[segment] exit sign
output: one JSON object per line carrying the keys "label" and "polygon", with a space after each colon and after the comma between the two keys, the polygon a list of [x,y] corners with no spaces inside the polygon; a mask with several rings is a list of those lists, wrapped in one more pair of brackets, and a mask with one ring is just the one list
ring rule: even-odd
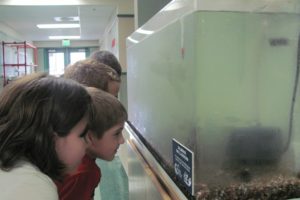
{"label": "exit sign", "polygon": [[70,46],[70,41],[71,40],[66,39],[62,40],[62,46]]}

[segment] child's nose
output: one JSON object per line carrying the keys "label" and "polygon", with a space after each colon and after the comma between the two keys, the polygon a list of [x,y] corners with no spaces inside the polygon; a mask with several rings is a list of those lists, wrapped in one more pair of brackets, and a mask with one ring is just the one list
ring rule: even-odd
{"label": "child's nose", "polygon": [[119,144],[124,144],[125,142],[125,138],[124,140],[123,132],[120,136],[119,140]]}

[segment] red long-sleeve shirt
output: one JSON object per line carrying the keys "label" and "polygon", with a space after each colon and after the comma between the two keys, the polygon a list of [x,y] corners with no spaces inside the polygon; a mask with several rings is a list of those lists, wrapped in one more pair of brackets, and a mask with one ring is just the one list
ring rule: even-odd
{"label": "red long-sleeve shirt", "polygon": [[101,172],[100,168],[96,165],[95,159],[91,159],[87,155],[83,158],[82,162],[75,173],[71,173],[73,174],[65,176],[62,182],[55,181],[56,186],[57,186],[59,197],[60,200],[90,200],[93,198],[95,189],[98,185],[100,181],[101,177]]}

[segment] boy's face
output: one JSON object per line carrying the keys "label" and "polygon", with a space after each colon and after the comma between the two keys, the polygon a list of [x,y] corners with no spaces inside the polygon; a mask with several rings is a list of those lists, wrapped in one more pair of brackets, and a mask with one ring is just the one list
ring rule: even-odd
{"label": "boy's face", "polygon": [[89,141],[88,150],[88,155],[99,158],[109,161],[113,160],[118,149],[120,145],[124,143],[125,141],[123,137],[122,131],[124,126],[124,122],[123,122],[114,126],[108,130],[103,134],[102,138],[99,139],[94,136],[93,136],[92,132],[88,132]]}

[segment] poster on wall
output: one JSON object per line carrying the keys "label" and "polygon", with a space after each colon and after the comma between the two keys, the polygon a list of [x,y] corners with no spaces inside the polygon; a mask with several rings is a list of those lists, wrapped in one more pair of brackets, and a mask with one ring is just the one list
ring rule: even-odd
{"label": "poster on wall", "polygon": [[110,27],[107,31],[104,38],[105,38],[104,45],[104,49],[109,51],[113,53],[118,59],[119,57],[119,53],[118,55],[119,50],[118,43],[118,19],[116,18],[117,19],[113,20]]}

